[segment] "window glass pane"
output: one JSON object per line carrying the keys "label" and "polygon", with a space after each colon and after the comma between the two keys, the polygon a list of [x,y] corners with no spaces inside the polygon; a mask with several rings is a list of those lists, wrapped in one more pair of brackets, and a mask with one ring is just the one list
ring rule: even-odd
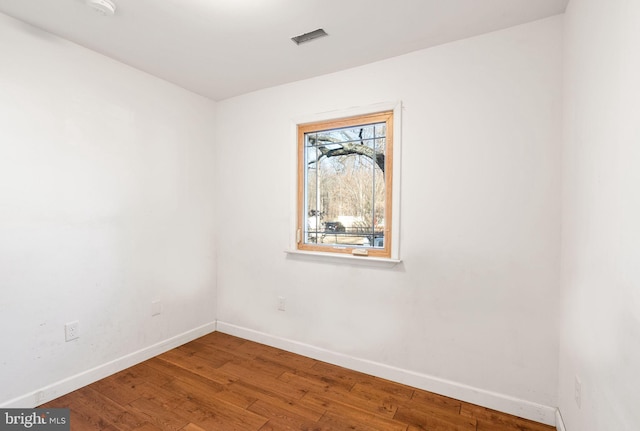
{"label": "window glass pane", "polygon": [[379,123],[375,125],[375,136],[378,137],[386,137],[386,123]]}
{"label": "window glass pane", "polygon": [[325,245],[331,247],[355,247],[384,248],[384,220],[386,195],[384,170],[386,125],[382,123],[366,125],[315,132],[305,134],[305,183],[306,223],[304,243],[309,244]]}

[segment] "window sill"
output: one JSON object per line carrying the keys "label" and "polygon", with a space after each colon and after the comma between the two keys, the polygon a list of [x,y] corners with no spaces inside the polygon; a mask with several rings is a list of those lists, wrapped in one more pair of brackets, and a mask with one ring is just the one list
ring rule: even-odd
{"label": "window sill", "polygon": [[285,252],[288,256],[290,258],[298,260],[311,260],[353,265],[391,268],[402,262],[400,259],[396,259],[364,256],[355,256],[347,254],[329,253],[315,252],[295,250],[286,250]]}

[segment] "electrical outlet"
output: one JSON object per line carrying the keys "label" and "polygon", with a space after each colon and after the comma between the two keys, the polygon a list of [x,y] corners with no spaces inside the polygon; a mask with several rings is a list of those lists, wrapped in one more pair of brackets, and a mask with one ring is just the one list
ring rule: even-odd
{"label": "electrical outlet", "polygon": [[65,324],[65,341],[70,341],[79,338],[79,321],[74,321]]}
{"label": "electrical outlet", "polygon": [[281,311],[285,311],[286,309],[286,298],[283,296],[279,296],[278,299],[278,310]]}
{"label": "electrical outlet", "polygon": [[160,315],[162,312],[162,302],[158,300],[154,300],[156,301],[152,301],[151,306],[151,313],[152,317],[155,316]]}
{"label": "electrical outlet", "polygon": [[575,376],[574,389],[574,395],[575,401],[579,409],[581,407],[582,389],[582,385],[581,381],[578,376]]}

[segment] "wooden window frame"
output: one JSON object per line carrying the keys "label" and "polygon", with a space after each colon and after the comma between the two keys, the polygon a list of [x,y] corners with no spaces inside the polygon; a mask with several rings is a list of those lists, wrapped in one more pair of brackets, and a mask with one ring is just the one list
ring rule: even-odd
{"label": "wooden window frame", "polygon": [[[393,238],[394,206],[393,186],[394,164],[394,109],[377,112],[301,124],[297,124],[297,213],[296,236],[296,248],[300,251],[344,255],[354,255],[360,257],[368,257],[389,259],[393,257],[394,243],[397,239]],[[354,127],[382,122],[386,123],[385,146],[385,216],[383,248],[347,246],[320,245],[305,243],[304,236],[306,219],[305,196],[306,181],[305,150],[305,134],[347,127]]]}

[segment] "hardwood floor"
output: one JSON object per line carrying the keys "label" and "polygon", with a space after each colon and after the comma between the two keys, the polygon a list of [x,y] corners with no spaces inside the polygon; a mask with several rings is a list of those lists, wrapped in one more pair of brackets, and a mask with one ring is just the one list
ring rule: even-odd
{"label": "hardwood floor", "polygon": [[41,407],[67,407],[71,409],[71,430],[144,431],[170,430],[175,431],[229,430],[250,431],[287,430],[330,431],[351,430],[366,431],[380,430],[417,431],[550,431],[554,428],[346,369],[221,333],[215,332],[45,404]]}

